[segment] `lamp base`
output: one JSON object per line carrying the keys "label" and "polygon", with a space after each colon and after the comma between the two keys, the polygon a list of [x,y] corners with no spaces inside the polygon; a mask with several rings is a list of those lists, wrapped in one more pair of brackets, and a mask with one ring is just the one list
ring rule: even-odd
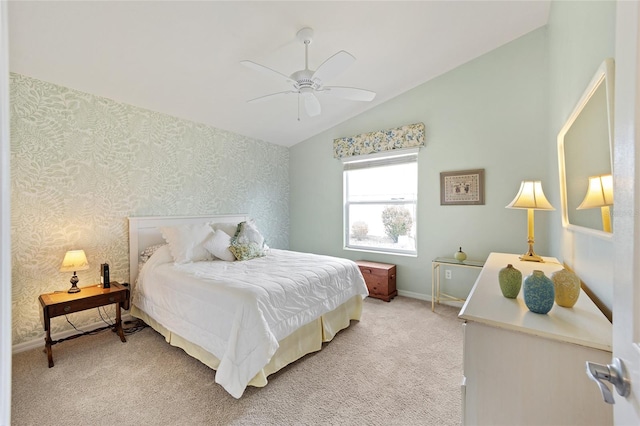
{"label": "lamp base", "polygon": [[530,225],[529,234],[530,234],[528,240],[528,252],[519,257],[520,260],[524,261],[528,261],[539,262],[543,263],[544,261],[541,257],[534,252],[533,247],[534,244],[533,233]]}
{"label": "lamp base", "polygon": [[544,264],[544,259],[543,259],[539,256],[533,252],[533,248],[529,248],[529,251],[524,254],[520,256],[520,260],[525,260],[531,262],[543,262]]}
{"label": "lamp base", "polygon": [[70,289],[69,288],[68,293],[77,293],[81,291],[80,288],[77,287],[77,282],[78,284],[79,280],[75,272],[74,273],[74,274],[70,280],[71,285],[72,285]]}
{"label": "lamp base", "polygon": [[534,253],[528,252],[519,257],[520,260],[527,261],[539,262],[544,263],[544,260],[539,256]]}

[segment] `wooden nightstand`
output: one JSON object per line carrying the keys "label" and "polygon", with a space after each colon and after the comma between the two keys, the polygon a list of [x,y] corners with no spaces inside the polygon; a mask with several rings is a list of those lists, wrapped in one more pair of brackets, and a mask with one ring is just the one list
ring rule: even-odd
{"label": "wooden nightstand", "polygon": [[49,368],[54,366],[51,346],[59,342],[53,342],[51,338],[50,328],[50,319],[59,316],[112,304],[117,304],[115,328],[122,342],[126,342],[121,321],[121,309],[129,310],[129,289],[125,287],[117,282],[111,282],[110,288],[104,288],[100,285],[95,285],[81,288],[81,292],[72,294],[65,292],[58,292],[43,294],[38,297],[43,310],[43,323],[46,333],[45,344],[48,360]]}
{"label": "wooden nightstand", "polygon": [[396,284],[396,265],[383,263],[358,260],[356,262],[365,280],[371,297],[377,298],[388,302],[397,295]]}

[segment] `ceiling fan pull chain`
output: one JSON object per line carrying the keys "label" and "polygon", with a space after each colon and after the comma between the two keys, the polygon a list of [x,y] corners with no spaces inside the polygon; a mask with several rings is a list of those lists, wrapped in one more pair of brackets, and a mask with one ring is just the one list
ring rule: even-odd
{"label": "ceiling fan pull chain", "polygon": [[297,121],[300,121],[300,95],[298,92],[297,103]]}

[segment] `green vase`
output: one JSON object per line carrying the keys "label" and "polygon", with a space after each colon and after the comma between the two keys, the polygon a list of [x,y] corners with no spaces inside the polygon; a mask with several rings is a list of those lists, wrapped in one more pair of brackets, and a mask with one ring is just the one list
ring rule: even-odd
{"label": "green vase", "polygon": [[454,258],[459,261],[461,262],[465,261],[467,257],[466,253],[462,251],[461,246],[458,251],[454,254]]}
{"label": "green vase", "polygon": [[560,306],[570,308],[574,306],[578,299],[580,294],[580,279],[573,272],[563,269],[552,273],[551,279],[554,285],[555,295],[555,302]]}
{"label": "green vase", "polygon": [[512,264],[508,264],[507,266],[499,271],[499,282],[500,288],[504,297],[513,299],[517,297],[520,291],[522,284],[522,273],[518,269],[514,268]]}
{"label": "green vase", "polygon": [[529,276],[525,278],[523,287],[524,299],[526,305],[532,312],[540,314],[547,314],[553,306],[555,297],[555,292],[553,282],[540,270],[534,270]]}

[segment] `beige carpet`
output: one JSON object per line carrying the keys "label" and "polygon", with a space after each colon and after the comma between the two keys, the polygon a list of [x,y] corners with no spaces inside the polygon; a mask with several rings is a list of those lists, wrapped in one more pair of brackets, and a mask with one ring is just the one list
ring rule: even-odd
{"label": "beige carpet", "polygon": [[46,356],[39,348],[15,355],[13,359],[13,388],[12,425],[343,425],[459,425],[461,417],[462,339],[461,321],[457,319],[458,309],[440,305],[433,314],[429,303],[409,298],[398,297],[389,303],[367,298],[362,319],[341,332],[319,352],[307,356],[270,377],[268,386],[261,388],[249,387],[241,399],[235,400],[213,381],[215,372],[164,341],[161,336],[149,328],[128,336],[128,343],[122,343],[113,332],[109,331],[64,342],[53,347],[55,367],[47,368]]}

